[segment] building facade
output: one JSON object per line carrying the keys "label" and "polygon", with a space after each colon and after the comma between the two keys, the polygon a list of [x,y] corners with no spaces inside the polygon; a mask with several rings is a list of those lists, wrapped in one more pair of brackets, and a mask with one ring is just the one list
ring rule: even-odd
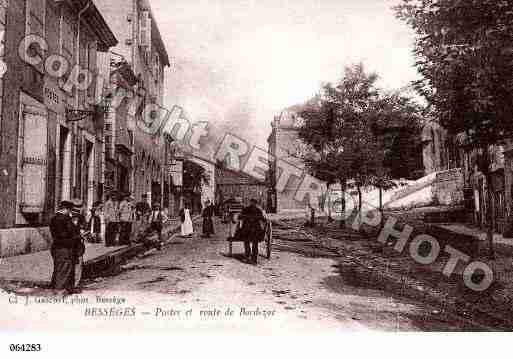
{"label": "building facade", "polygon": [[291,176],[290,180],[285,185],[283,191],[277,191],[276,186],[280,175],[280,171],[277,164],[279,159],[286,162],[303,171],[305,167],[303,162],[300,157],[300,152],[301,144],[298,135],[298,127],[301,120],[294,111],[284,111],[275,117],[272,123],[272,131],[268,139],[268,151],[270,159],[269,179],[268,203],[267,207],[277,213],[290,212],[300,212],[305,210],[306,204],[294,200],[301,178],[296,176]]}
{"label": "building facade", "polygon": [[262,207],[267,209],[267,199],[268,187],[266,183],[258,180],[244,173],[220,167],[216,167],[215,172],[216,183],[215,196],[215,200],[216,204],[222,204],[229,199],[240,198],[244,206],[247,206],[252,198],[256,199]]}
{"label": "building facade", "polygon": [[6,68],[2,78],[0,135],[1,141],[0,164],[1,169],[0,183],[0,256],[9,256],[48,248],[50,241],[47,224],[60,200],[79,199],[89,207],[103,195],[103,183],[100,170],[102,161],[104,111],[96,102],[97,53],[116,45],[117,39],[94,4],[86,0],[9,0],[0,2],[0,23],[4,30],[2,58]]}
{"label": "building facade", "polygon": [[126,98],[112,110],[106,125],[106,142],[110,156],[105,174],[109,189],[124,192],[130,192],[136,201],[140,201],[145,194],[150,204],[158,203],[167,208],[171,194],[171,175],[169,171],[171,144],[168,140],[159,134],[149,134],[138,125],[145,114],[143,110],[150,104],[162,108],[164,91],[164,70],[171,64],[148,0],[97,0],[96,4],[120,41],[113,50],[110,57],[115,79],[111,89],[114,94],[123,86],[128,86],[127,90],[133,95]]}

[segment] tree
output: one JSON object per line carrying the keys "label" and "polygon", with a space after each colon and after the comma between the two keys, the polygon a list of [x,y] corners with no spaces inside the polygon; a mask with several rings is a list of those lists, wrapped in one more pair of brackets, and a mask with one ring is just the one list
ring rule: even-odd
{"label": "tree", "polygon": [[373,103],[374,107],[372,111],[373,120],[371,120],[372,132],[379,144],[376,149],[375,169],[371,183],[379,189],[379,210],[383,215],[383,191],[396,187],[395,179],[413,177],[418,169],[415,160],[422,152],[423,144],[421,134],[424,108],[414,101],[401,90],[388,93],[381,93],[379,99]]}
{"label": "tree", "polygon": [[185,188],[193,192],[200,192],[202,188],[203,184],[209,184],[209,177],[204,167],[190,160],[185,159],[183,165],[183,178],[184,188]]}
{"label": "tree", "polygon": [[[491,161],[489,153],[491,146],[504,143],[513,133],[513,49],[511,40],[513,36],[513,2],[504,0],[424,0],[420,1],[404,0],[395,8],[398,17],[411,26],[417,35],[414,53],[417,59],[417,67],[423,78],[414,84],[418,92],[425,97],[437,114],[441,125],[446,128],[450,136],[456,136],[463,133],[466,147],[479,153],[478,168],[486,179],[488,208],[491,208],[491,196],[493,189],[490,169]],[[487,222],[490,254],[493,258],[492,212],[488,211]]]}
{"label": "tree", "polygon": [[339,182],[343,196],[341,206],[342,215],[341,227],[345,224],[344,217],[346,208],[344,195],[348,187],[349,180],[355,183],[359,196],[359,207],[361,211],[362,203],[361,188],[372,183],[375,169],[378,165],[375,154],[379,144],[371,130],[372,111],[374,107],[374,103],[378,98],[378,92],[375,86],[378,76],[373,73],[366,73],[362,64],[346,67],[343,78],[335,85],[328,83],[322,89],[317,99],[307,106],[299,115],[305,120],[299,131],[299,137],[311,148],[304,156],[304,161],[314,176],[324,181],[329,185]]}

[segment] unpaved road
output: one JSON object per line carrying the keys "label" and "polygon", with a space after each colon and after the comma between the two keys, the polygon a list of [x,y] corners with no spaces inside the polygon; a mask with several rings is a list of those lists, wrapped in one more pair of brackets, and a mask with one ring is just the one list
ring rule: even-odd
{"label": "unpaved road", "polygon": [[[462,319],[420,302],[409,300],[384,291],[356,284],[339,271],[337,255],[321,248],[306,251],[300,242],[284,241],[278,237],[270,260],[261,257],[257,266],[244,263],[239,257],[231,258],[226,256],[227,248],[225,226],[218,222],[216,236],[208,240],[195,235],[191,240],[174,236],[162,252],[151,252],[124,265],[118,274],[86,283],[83,293],[67,298],[67,303],[42,303],[45,293],[31,293],[27,305],[25,298],[19,297],[16,304],[8,304],[9,311],[0,318],[0,326],[15,329],[41,329],[141,331],[153,330],[226,332],[233,331],[248,333],[269,333],[269,330],[287,333],[308,332],[366,331],[370,330],[403,331],[473,330],[477,329]],[[235,243],[233,253],[242,253],[242,243]],[[118,300],[118,304],[111,304],[108,300]],[[8,302],[7,293],[1,300]],[[98,302],[100,296],[103,302]]]}

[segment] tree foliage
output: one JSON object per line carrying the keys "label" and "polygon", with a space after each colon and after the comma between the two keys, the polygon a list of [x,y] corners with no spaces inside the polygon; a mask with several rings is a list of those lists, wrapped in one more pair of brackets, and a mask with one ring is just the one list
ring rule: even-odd
{"label": "tree foliage", "polygon": [[[418,69],[423,78],[416,83],[417,90],[425,97],[436,112],[442,126],[453,136],[463,133],[467,148],[476,150],[480,154],[476,164],[487,180],[487,208],[491,208],[491,198],[493,191],[490,169],[491,161],[489,149],[491,145],[502,144],[513,135],[513,3],[509,0],[404,0],[396,8],[397,16],[407,22],[416,33],[415,53]],[[492,211],[488,209],[488,240],[493,257]]]}
{"label": "tree foliage", "polygon": [[420,151],[421,108],[408,97],[400,92],[386,93],[376,86],[377,73],[366,73],[362,63],[345,68],[343,77],[335,84],[326,84],[316,98],[305,105],[299,115],[304,120],[299,132],[299,136],[309,149],[303,152],[303,159],[313,175],[329,184],[340,183],[344,192],[349,182],[355,186],[359,195],[359,205],[361,209],[361,189],[365,186],[372,185],[385,190],[394,186],[393,177],[406,162],[404,156],[415,156],[414,151]]}
{"label": "tree foliage", "polygon": [[210,179],[208,174],[204,167],[190,160],[186,159],[183,164],[183,177],[184,189],[189,190],[193,192],[200,192],[202,188],[203,184],[208,184]]}
{"label": "tree foliage", "polygon": [[414,52],[417,60],[417,67],[423,78],[416,83],[416,88],[436,110],[441,125],[453,135],[465,132],[468,145],[481,148],[501,142],[513,133],[513,45],[513,2],[503,0],[425,0],[419,1],[403,0],[402,4],[396,7],[397,15],[411,26],[417,35]]}

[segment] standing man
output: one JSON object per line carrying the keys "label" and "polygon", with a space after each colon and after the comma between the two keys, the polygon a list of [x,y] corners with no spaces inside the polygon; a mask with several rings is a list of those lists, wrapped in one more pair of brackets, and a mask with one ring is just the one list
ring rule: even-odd
{"label": "standing man", "polygon": [[148,235],[152,233],[152,232],[156,232],[158,237],[158,243],[155,244],[155,247],[159,250],[161,250],[163,245],[162,236],[163,224],[168,221],[168,217],[162,211],[159,204],[155,204],[151,213],[150,218],[150,222],[149,233]]}
{"label": "standing man", "polygon": [[208,199],[205,203],[205,208],[204,208],[202,213],[203,221],[203,237],[208,238],[212,235],[213,235],[215,231],[214,230],[213,218],[215,209],[214,207]]}
{"label": "standing man", "polygon": [[116,193],[111,193],[107,198],[104,207],[104,218],[106,227],[105,234],[105,239],[106,247],[110,247],[115,245],[116,236],[118,229],[118,206],[117,197]]}
{"label": "standing man", "polygon": [[244,237],[245,252],[247,259],[253,264],[257,264],[258,256],[258,249],[259,241],[264,237],[266,220],[262,211],[258,206],[258,203],[256,199],[251,199],[249,206],[243,209],[240,218],[242,221],[242,231],[241,235]]}
{"label": "standing man", "polygon": [[65,291],[73,294],[75,286],[74,261],[74,254],[75,242],[77,239],[77,231],[72,222],[71,217],[71,212],[73,208],[73,203],[68,201],[62,201],[56,214],[51,220],[49,227],[53,240],[51,248],[51,254],[53,261],[53,272],[51,282],[51,286],[54,290],[61,291]]}
{"label": "standing man", "polygon": [[86,231],[86,223],[85,218],[83,214],[83,203],[79,198],[73,201],[74,206],[71,212],[71,218],[75,233],[74,242],[75,246],[73,252],[74,274],[74,282],[75,292],[78,292],[77,289],[79,286],[82,277],[83,261],[83,256],[85,253],[85,249],[84,238]]}
{"label": "standing man", "polygon": [[120,235],[119,239],[120,245],[130,245],[131,243],[130,237],[132,230],[132,224],[134,213],[133,206],[131,202],[130,194],[125,194],[122,200],[119,205],[120,230]]}

